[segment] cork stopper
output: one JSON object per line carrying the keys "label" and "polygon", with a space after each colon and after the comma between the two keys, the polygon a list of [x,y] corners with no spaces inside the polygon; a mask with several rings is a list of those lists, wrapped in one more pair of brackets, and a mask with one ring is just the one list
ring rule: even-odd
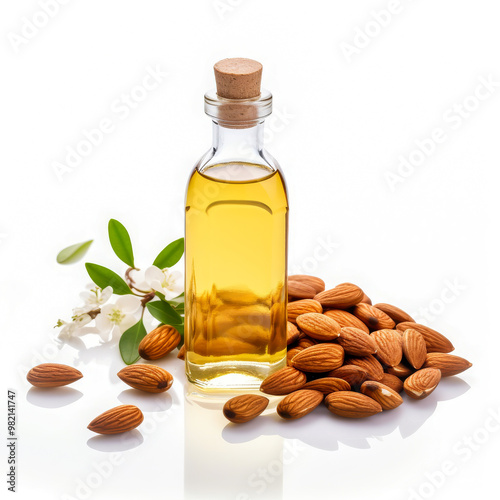
{"label": "cork stopper", "polygon": [[218,96],[227,99],[251,99],[259,96],[261,91],[262,64],[252,59],[240,58],[229,58],[219,61],[214,65],[214,69]]}

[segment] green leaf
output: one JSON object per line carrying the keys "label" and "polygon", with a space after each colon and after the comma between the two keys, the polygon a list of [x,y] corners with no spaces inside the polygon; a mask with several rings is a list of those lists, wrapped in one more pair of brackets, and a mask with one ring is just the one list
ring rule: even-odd
{"label": "green leaf", "polygon": [[88,241],[72,245],[64,249],[59,252],[56,259],[59,264],[69,264],[74,263],[82,259],[87,252],[89,248],[93,242],[93,240],[88,240]]}
{"label": "green leaf", "polygon": [[118,221],[114,219],[110,219],[108,226],[109,239],[112,247],[117,257],[130,267],[134,268],[134,256],[130,237],[126,228]]}
{"label": "green leaf", "polygon": [[107,268],[93,263],[86,263],[85,265],[88,273],[93,282],[102,289],[106,288],[108,286],[112,286],[114,294],[121,295],[131,294],[132,292],[126,283],[119,275]]}
{"label": "green leaf", "polygon": [[177,325],[182,324],[183,320],[181,316],[173,309],[171,305],[166,302],[162,301],[155,301],[151,302],[147,302],[146,306],[151,315],[162,323],[173,326]]}
{"label": "green leaf", "polygon": [[181,258],[184,252],[184,237],[174,241],[165,247],[156,258],[153,265],[161,269],[168,268],[174,266]]}
{"label": "green leaf", "polygon": [[[167,302],[175,308],[177,309],[181,304],[184,305],[184,291],[183,293],[173,299],[166,301]],[[163,300],[165,300],[164,295],[162,299]]]}
{"label": "green leaf", "polygon": [[138,347],[141,341],[147,335],[142,319],[141,320],[123,333],[120,339],[119,344],[120,351],[123,361],[128,365],[135,363],[139,358]]}

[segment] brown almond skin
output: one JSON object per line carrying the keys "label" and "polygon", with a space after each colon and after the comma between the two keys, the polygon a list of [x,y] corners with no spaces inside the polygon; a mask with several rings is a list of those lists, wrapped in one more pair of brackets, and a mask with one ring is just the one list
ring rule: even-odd
{"label": "brown almond skin", "polygon": [[361,301],[364,296],[364,292],[356,285],[349,283],[342,283],[332,289],[323,291],[315,296],[314,298],[324,307],[335,309],[346,309],[353,306]]}
{"label": "brown almond skin", "polygon": [[324,341],[329,341],[338,338],[340,334],[340,326],[336,321],[325,315],[320,313],[308,313],[297,316],[296,320],[297,324],[300,329],[310,337],[317,340]]}
{"label": "brown almond skin", "polygon": [[360,302],[361,303],[365,303],[371,305],[372,305],[372,300],[364,293],[363,297]]}
{"label": "brown almond skin", "polygon": [[277,413],[282,419],[292,420],[300,418],[312,412],[323,400],[324,396],[322,392],[311,390],[298,390],[286,396],[277,406]]}
{"label": "brown almond skin", "polygon": [[395,327],[395,323],[387,314],[371,305],[364,303],[359,303],[353,308],[352,313],[359,319],[365,323],[365,325],[373,331],[385,329],[391,329]]}
{"label": "brown almond skin", "polygon": [[382,412],[382,407],[378,402],[363,394],[352,392],[338,391],[340,392],[334,392],[326,396],[325,403],[328,409],[336,415],[347,418],[365,418],[376,414]]}
{"label": "brown almond skin", "polygon": [[393,375],[403,380],[404,380],[408,377],[413,373],[414,373],[414,369],[413,369],[409,367],[405,364],[401,363],[395,366],[390,366],[386,368],[386,372],[389,374]]}
{"label": "brown almond skin", "polygon": [[319,342],[307,336],[306,336],[302,338],[301,338],[297,344],[297,345],[301,350],[306,349],[318,343]]}
{"label": "brown almond skin", "polygon": [[122,405],[111,409],[103,413],[97,417],[88,425],[88,429],[99,434],[117,434],[129,431],[140,425],[144,419],[143,415],[140,409],[133,405]]}
{"label": "brown almond skin", "polygon": [[403,322],[408,322],[406,321],[414,322],[414,320],[411,316],[401,309],[395,306],[389,304],[383,303],[378,303],[373,306],[382,311],[387,315],[397,324]]}
{"label": "brown almond skin", "polygon": [[369,377],[368,372],[362,368],[358,366],[354,365],[345,365],[329,372],[328,377],[340,378],[347,382],[351,387],[351,389],[357,391],[360,387],[364,381],[366,381]]}
{"label": "brown almond skin", "polygon": [[287,353],[287,366],[291,366],[291,362],[294,356],[304,348],[299,347],[295,347],[293,348],[288,350]]}
{"label": "brown almond skin", "polygon": [[307,389],[314,390],[327,394],[338,391],[350,391],[351,389],[350,384],[344,380],[339,378],[329,377],[325,377],[307,382],[303,387],[303,389]]}
{"label": "brown almond skin", "polygon": [[402,381],[397,377],[388,373],[384,373],[383,377],[381,378],[379,382],[395,391],[395,392],[400,393],[403,391],[403,381]]}
{"label": "brown almond skin", "polygon": [[65,386],[74,382],[83,377],[81,372],[75,368],[63,364],[51,363],[45,363],[34,367],[28,372],[27,377],[28,382],[34,386],[44,388]]}
{"label": "brown almond skin", "polygon": [[435,389],[441,379],[441,370],[434,368],[425,368],[415,372],[404,381],[404,389],[407,395],[414,399],[420,400],[429,396]]}
{"label": "brown almond skin", "polygon": [[287,345],[289,345],[298,340],[300,332],[299,331],[296,325],[288,321],[287,324]]}
{"label": "brown almond skin", "polygon": [[427,350],[425,341],[422,335],[416,330],[409,328],[403,334],[403,352],[406,359],[411,366],[416,369],[420,369],[425,362],[427,354]]}
{"label": "brown almond skin", "polygon": [[185,360],[185,356],[186,348],[184,343],[181,348],[180,347],[179,351],[177,355],[177,358],[181,360]]}
{"label": "brown almond skin", "polygon": [[270,375],[261,383],[260,390],[266,394],[275,395],[285,395],[295,391],[303,387],[307,381],[306,375],[292,366],[287,366]]}
{"label": "brown almond skin", "polygon": [[355,365],[363,369],[368,373],[369,379],[379,381],[383,376],[384,371],[382,366],[378,360],[372,355],[361,357],[352,357],[350,356],[346,358],[345,363],[347,365]]}
{"label": "brown almond skin", "polygon": [[118,377],[129,386],[142,391],[152,393],[159,393],[167,391],[172,386],[173,378],[169,372],[160,367],[154,365],[138,364],[133,365],[129,365],[118,372]]}
{"label": "brown almond skin", "polygon": [[464,358],[446,353],[428,353],[423,367],[426,368],[435,368],[440,370],[442,377],[454,376],[461,373],[471,367],[473,364]]}
{"label": "brown almond skin", "polygon": [[385,329],[374,331],[371,335],[378,347],[376,355],[381,363],[388,366],[396,366],[402,361],[403,351],[401,335],[395,330]]}
{"label": "brown almond skin", "polygon": [[177,347],[181,340],[181,337],[178,331],[173,327],[169,325],[161,325],[153,330],[142,339],[138,347],[139,354],[143,359],[150,360],[154,360],[159,359],[165,356],[170,352]]}
{"label": "brown almond skin", "polygon": [[370,333],[369,328],[360,320],[358,318],[347,311],[339,309],[331,309],[324,312],[325,315],[335,320],[342,328],[347,327],[352,327],[360,329],[366,332],[366,333]]}
{"label": "brown almond skin", "polygon": [[289,300],[302,299],[313,299],[316,294],[316,289],[302,282],[294,281],[289,279],[288,282],[288,288],[287,286]]}
{"label": "brown almond skin", "polygon": [[288,303],[287,307],[287,311],[288,321],[289,321],[295,324],[297,316],[307,313],[314,312],[320,313],[324,310],[321,305],[318,301],[311,299],[304,299]]}
{"label": "brown almond skin", "polygon": [[325,290],[325,282],[318,277],[307,275],[292,275],[288,277],[288,280],[301,282],[315,289],[316,294],[321,292]]}
{"label": "brown almond skin", "polygon": [[223,408],[223,414],[228,420],[236,424],[245,423],[257,417],[268,407],[269,399],[263,396],[255,395],[241,395],[232,398],[226,402]]}
{"label": "brown almond skin", "polygon": [[377,353],[377,345],[374,339],[367,333],[361,329],[350,327],[345,327],[340,330],[340,335],[337,341],[343,347],[346,354],[357,356],[365,356]]}
{"label": "brown almond skin", "polygon": [[403,400],[398,393],[388,386],[376,381],[365,381],[361,387],[361,393],[370,397],[379,403],[384,411],[394,409],[402,404]]}
{"label": "brown almond skin", "polygon": [[447,353],[452,352],[454,348],[453,344],[443,335],[436,331],[424,325],[412,322],[404,322],[397,325],[397,330],[403,333],[409,328],[417,330],[423,336],[426,343],[427,352],[430,353],[436,352]]}
{"label": "brown almond skin", "polygon": [[314,345],[298,353],[292,360],[292,366],[301,371],[315,373],[328,372],[342,366],[344,359],[344,351],[342,347],[336,344],[326,343]]}

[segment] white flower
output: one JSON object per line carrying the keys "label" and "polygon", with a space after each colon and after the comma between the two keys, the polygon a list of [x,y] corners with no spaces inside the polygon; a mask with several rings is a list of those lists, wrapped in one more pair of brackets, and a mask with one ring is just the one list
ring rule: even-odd
{"label": "white flower", "polygon": [[115,304],[106,304],[101,309],[101,313],[96,316],[96,326],[100,333],[103,340],[106,341],[110,339],[110,333],[117,329],[121,334],[137,322],[135,314],[141,306],[141,301],[138,296],[130,295],[119,296]]}
{"label": "white flower", "polygon": [[87,291],[80,293],[80,296],[85,305],[73,309],[74,316],[79,315],[98,309],[102,306],[109,300],[113,293],[113,290],[111,286],[109,286],[103,289],[95,285],[91,284],[87,286]]}
{"label": "white flower", "polygon": [[183,292],[183,287],[182,274],[177,271],[171,271],[168,267],[161,270],[155,266],[150,266],[145,273],[145,279],[149,286],[154,290],[164,295],[166,300],[170,300],[179,295]]}
{"label": "white flower", "polygon": [[66,322],[62,320],[58,320],[56,327],[63,327],[58,334],[58,339],[63,340],[69,340],[71,337],[79,335],[83,332],[83,327],[92,321],[92,317],[85,313],[80,315],[75,315],[70,323]]}

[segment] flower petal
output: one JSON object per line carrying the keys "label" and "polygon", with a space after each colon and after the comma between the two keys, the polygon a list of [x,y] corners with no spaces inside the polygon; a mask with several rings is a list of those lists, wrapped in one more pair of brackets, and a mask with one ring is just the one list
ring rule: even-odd
{"label": "flower petal", "polygon": [[116,302],[115,307],[121,310],[125,314],[133,314],[138,310],[141,305],[141,301],[138,296],[130,295],[123,295],[118,298]]}
{"label": "flower petal", "polygon": [[164,277],[162,270],[155,266],[152,266],[145,270],[145,280],[151,287],[153,281],[157,281],[161,283],[163,281]]}

